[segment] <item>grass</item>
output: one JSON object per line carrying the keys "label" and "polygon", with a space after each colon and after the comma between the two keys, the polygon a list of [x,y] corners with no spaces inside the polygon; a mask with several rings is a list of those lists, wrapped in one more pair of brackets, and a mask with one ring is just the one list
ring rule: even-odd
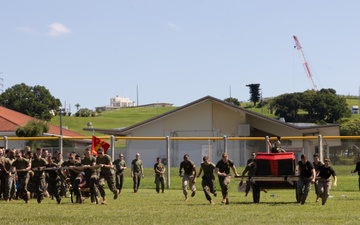
{"label": "grass", "polygon": [[[111,129],[120,128],[136,124],[136,123],[141,122],[169,111],[174,109],[177,107],[141,107],[137,108],[123,108],[115,110],[105,111],[101,115],[93,117],[86,117],[64,116],[62,118],[62,122],[63,126],[67,126],[71,130],[87,136],[93,134],[88,131],[84,131],[83,128],[86,128],[88,122],[91,122],[94,127],[102,129]],[[60,122],[60,116],[56,116],[52,118],[51,123],[55,125],[59,126]],[[102,135],[104,134],[99,134],[95,133],[95,135]]]}
{"label": "grass", "polygon": [[[315,203],[315,195],[313,186],[311,190],[305,205],[295,204],[295,190],[269,190],[267,194],[261,192],[261,199],[259,204],[252,204],[252,195],[245,197],[243,192],[237,192],[238,180],[232,178],[230,189],[230,205],[221,204],[221,195],[214,198],[216,205],[209,205],[201,190],[201,179],[198,179],[196,185],[198,189],[196,196],[185,202],[181,189],[181,178],[177,177],[178,168],[171,168],[171,188],[165,190],[165,194],[157,194],[154,189],[154,174],[152,169],[145,169],[145,177],[142,181],[139,192],[134,194],[132,190],[132,181],[128,170],[123,191],[117,200],[112,200],[112,194],[108,193],[108,205],[92,205],[87,198],[83,205],[70,203],[70,198],[64,198],[62,204],[58,205],[55,200],[45,199],[40,205],[33,199],[29,205],[20,200],[8,203],[0,201],[1,212],[0,217],[2,224],[125,224],[229,224],[312,224],[318,223],[335,224],[357,224],[360,217],[356,211],[360,204],[360,197],[357,184],[358,175],[352,176],[350,172],[355,166],[333,166],[338,176],[338,187],[332,187],[330,194],[332,196],[324,206],[319,203]],[[238,168],[238,172],[242,172],[243,168]]]}

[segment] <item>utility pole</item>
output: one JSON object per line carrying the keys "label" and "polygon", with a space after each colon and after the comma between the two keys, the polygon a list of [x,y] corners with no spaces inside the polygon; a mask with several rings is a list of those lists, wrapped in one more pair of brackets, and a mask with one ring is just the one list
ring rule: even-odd
{"label": "utility pole", "polygon": [[62,118],[64,112],[65,114],[65,108],[59,108],[60,123],[60,136],[62,136]]}

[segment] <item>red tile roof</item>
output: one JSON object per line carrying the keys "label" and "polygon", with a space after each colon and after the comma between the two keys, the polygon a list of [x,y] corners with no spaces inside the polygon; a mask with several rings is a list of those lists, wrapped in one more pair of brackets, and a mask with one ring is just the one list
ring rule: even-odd
{"label": "red tile roof", "polygon": [[[4,107],[0,106],[0,132],[15,132],[16,129],[20,126],[24,126],[31,120],[36,119],[34,118],[29,116],[15,111]],[[63,136],[85,136],[83,135],[78,133],[64,128],[63,127],[62,132]],[[58,126],[52,125],[50,124],[48,133],[56,135],[60,135],[60,127]]]}

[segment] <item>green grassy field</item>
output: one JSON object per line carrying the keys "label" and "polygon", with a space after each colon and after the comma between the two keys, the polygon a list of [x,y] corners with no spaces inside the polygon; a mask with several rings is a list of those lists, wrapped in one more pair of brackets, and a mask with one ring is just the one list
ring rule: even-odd
{"label": "green grassy field", "polygon": [[[324,205],[315,202],[314,186],[311,190],[305,205],[300,205],[295,202],[295,190],[268,190],[267,194],[261,192],[261,199],[259,204],[253,204],[251,192],[246,198],[243,192],[237,192],[238,180],[232,179],[230,189],[230,205],[221,204],[221,195],[214,198],[216,205],[210,205],[205,198],[201,188],[201,179],[197,180],[197,194],[185,203],[181,188],[181,178],[177,176],[178,168],[171,168],[171,188],[165,190],[165,194],[157,194],[154,189],[154,174],[151,169],[147,169],[139,191],[135,194],[132,190],[132,181],[128,170],[124,188],[117,201],[112,199],[113,195],[108,192],[108,205],[95,205],[90,203],[89,199],[86,199],[84,204],[71,204],[69,198],[64,198],[59,206],[55,200],[46,199],[39,205],[34,199],[27,204],[20,200],[9,202],[0,201],[1,212],[0,217],[2,224],[123,224],[358,224],[360,217],[356,210],[360,205],[360,195],[357,184],[358,175],[352,176],[350,172],[355,166],[334,166],[338,176],[338,186],[331,189],[330,196],[334,196]],[[240,173],[244,168],[237,168]]]}

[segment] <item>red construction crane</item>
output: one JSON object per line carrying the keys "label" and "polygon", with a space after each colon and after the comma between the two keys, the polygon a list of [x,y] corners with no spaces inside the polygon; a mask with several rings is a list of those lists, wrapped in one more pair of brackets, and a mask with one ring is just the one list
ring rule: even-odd
{"label": "red construction crane", "polygon": [[293,37],[295,41],[296,46],[295,46],[299,52],[299,53],[301,56],[303,61],[303,65],[306,73],[308,77],[311,82],[312,88],[313,90],[317,91],[317,87],[315,83],[314,82],[311,71],[304,54],[302,50],[302,48],[298,39],[295,35]]}

